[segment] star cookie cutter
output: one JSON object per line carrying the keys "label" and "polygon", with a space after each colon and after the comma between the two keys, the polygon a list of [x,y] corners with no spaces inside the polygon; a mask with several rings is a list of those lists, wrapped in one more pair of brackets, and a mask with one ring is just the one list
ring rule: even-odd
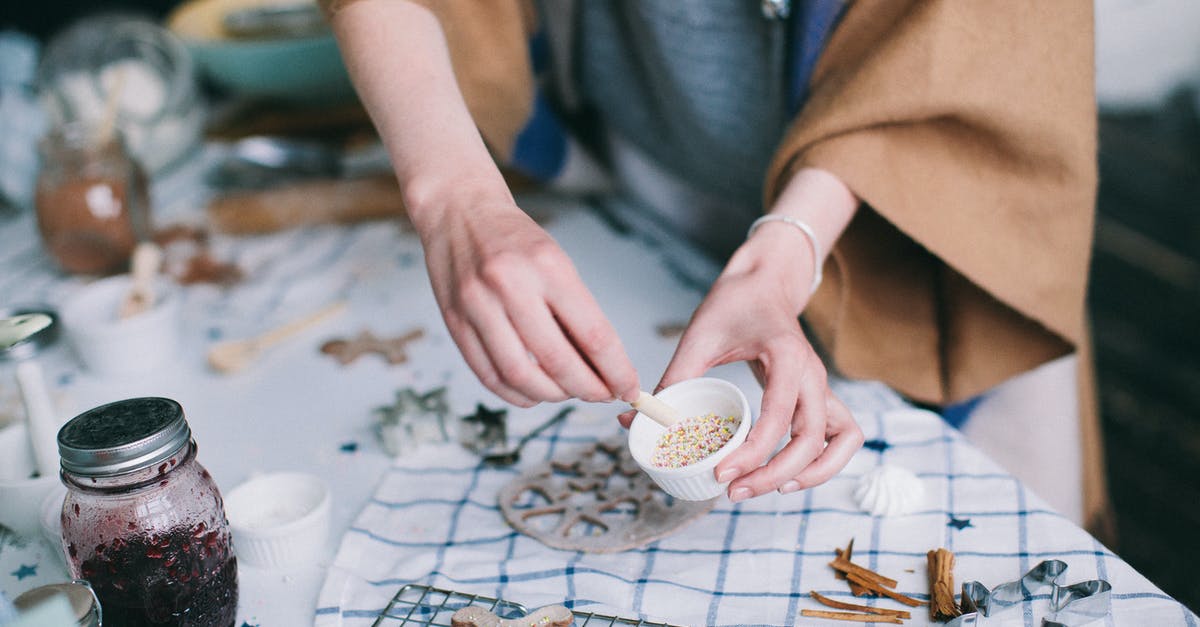
{"label": "star cookie cutter", "polygon": [[393,404],[375,408],[374,413],[376,419],[375,430],[386,452],[394,458],[410,452],[425,443],[437,443],[449,441],[449,436],[445,423],[449,408],[445,397],[447,389],[443,386],[421,393],[410,387],[397,390]]}
{"label": "star cookie cutter", "polygon": [[1065,586],[1059,585],[1057,581],[1067,569],[1067,564],[1058,560],[1046,560],[1039,563],[1019,580],[1002,584],[991,590],[978,581],[963,583],[961,603],[964,614],[948,622],[947,627],[983,626],[996,623],[987,620],[1042,594],[1042,590],[1049,589],[1049,615],[1042,620],[1042,627],[1078,627],[1108,616],[1111,610],[1111,584],[1104,580],[1091,580]]}

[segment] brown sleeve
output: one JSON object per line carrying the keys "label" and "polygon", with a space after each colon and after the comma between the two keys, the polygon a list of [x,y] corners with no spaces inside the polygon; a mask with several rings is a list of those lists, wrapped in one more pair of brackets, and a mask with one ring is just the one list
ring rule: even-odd
{"label": "brown sleeve", "polygon": [[[535,26],[536,14],[528,0],[409,0],[426,8],[437,17],[445,35],[457,81],[468,108],[490,150],[502,162],[509,160],[516,138],[527,122],[532,112],[534,85],[528,50],[529,34]],[[318,0],[329,18],[347,6],[364,0]]]}
{"label": "brown sleeve", "polygon": [[774,198],[793,171],[808,166],[834,171],[866,204],[839,241],[826,268],[828,279],[805,314],[839,370],[848,375],[881,379],[919,401],[948,402],[968,398],[1013,375],[1070,351],[1081,340],[1096,185],[1096,117],[1093,83],[1093,21],[1091,0],[857,0],[848,8],[814,73],[810,99],[787,133],[767,178],[767,201]]}

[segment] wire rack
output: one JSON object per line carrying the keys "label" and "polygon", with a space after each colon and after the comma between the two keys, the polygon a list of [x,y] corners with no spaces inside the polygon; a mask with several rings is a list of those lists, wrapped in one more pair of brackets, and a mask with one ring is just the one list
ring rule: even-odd
{"label": "wire rack", "polygon": [[[502,619],[521,618],[530,612],[521,604],[496,598],[415,584],[406,584],[394,595],[384,610],[374,622],[372,627],[415,627],[419,626],[450,627],[452,614],[465,606],[476,605],[484,607]],[[660,627],[677,627],[668,623],[646,621],[586,612],[573,611],[576,627],[610,627],[619,626]]]}

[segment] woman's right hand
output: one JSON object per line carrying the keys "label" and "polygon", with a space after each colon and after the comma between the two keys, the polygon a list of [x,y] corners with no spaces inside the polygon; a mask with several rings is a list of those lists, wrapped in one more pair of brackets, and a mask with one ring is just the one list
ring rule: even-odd
{"label": "woman's right hand", "polygon": [[525,406],[574,398],[596,402],[619,398],[630,401],[637,397],[638,377],[615,331],[580,278],[567,255],[547,233],[512,202],[504,201],[471,204],[468,211],[444,206],[436,224],[420,230],[432,286],[448,330],[471,369],[487,388],[511,404]]}

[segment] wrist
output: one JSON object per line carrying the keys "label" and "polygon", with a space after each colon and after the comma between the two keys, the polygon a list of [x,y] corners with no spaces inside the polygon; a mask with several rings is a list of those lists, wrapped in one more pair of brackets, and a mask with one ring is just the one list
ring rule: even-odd
{"label": "wrist", "polygon": [[424,240],[429,236],[443,230],[446,225],[456,220],[463,220],[469,215],[475,216],[492,208],[515,207],[515,202],[509,189],[497,171],[495,177],[484,174],[470,178],[454,177],[425,177],[417,176],[401,183],[402,196],[408,216],[418,234]]}

